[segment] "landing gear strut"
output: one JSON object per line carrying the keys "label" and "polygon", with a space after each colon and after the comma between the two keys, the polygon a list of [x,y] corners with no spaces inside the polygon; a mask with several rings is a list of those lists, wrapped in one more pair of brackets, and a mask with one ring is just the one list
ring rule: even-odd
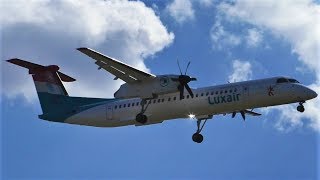
{"label": "landing gear strut", "polygon": [[149,105],[149,102],[147,105],[147,99],[142,99],[141,104],[141,111],[138,115],[137,113],[136,120],[136,121],[142,124],[145,124],[146,123],[148,119],[146,115],[144,115],[144,114],[147,109]]}
{"label": "landing gear strut", "polygon": [[301,102],[299,102],[299,106],[297,106],[297,111],[301,112],[301,113],[305,111],[305,109],[303,105],[303,103],[306,103],[303,101]]}
{"label": "landing gear strut", "polygon": [[[203,140],[203,136],[200,134],[203,128],[207,121],[207,119],[201,119],[203,120],[199,119],[201,120],[197,120],[197,129],[196,134],[195,132],[192,136],[192,140],[197,143],[201,143]],[[204,120],[203,124],[201,126],[201,122]]]}

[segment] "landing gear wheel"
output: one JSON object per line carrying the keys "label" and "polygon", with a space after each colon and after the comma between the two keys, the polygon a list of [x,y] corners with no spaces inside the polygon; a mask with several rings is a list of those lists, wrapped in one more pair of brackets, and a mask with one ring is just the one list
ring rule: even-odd
{"label": "landing gear wheel", "polygon": [[303,105],[304,102],[305,104],[305,101],[301,101],[300,103],[299,101],[299,106],[297,107],[297,111],[301,112],[301,113],[305,111],[305,109]]}
{"label": "landing gear wheel", "polygon": [[299,105],[297,108],[297,111],[301,112],[301,113],[305,111],[305,109],[303,105]]}
{"label": "landing gear wheel", "polygon": [[[193,134],[192,139],[193,141],[197,143],[201,143],[203,140],[203,136],[200,134],[203,128],[207,121],[207,119],[206,119],[201,119],[197,120],[197,131]],[[205,121],[202,123],[202,126],[201,124],[202,120],[203,120]]]}
{"label": "landing gear wheel", "polygon": [[194,133],[192,137],[192,140],[197,143],[201,143],[203,140],[203,136],[199,133]]}
{"label": "landing gear wheel", "polygon": [[148,119],[146,115],[144,115],[144,113],[147,109],[151,101],[150,99],[149,103],[147,103],[147,99],[142,99],[141,104],[141,111],[140,113],[136,115],[136,121],[142,124],[145,124],[146,123]]}
{"label": "landing gear wheel", "polygon": [[148,120],[146,115],[145,115],[141,113],[139,113],[136,117],[136,121],[142,124],[145,124],[147,121]]}

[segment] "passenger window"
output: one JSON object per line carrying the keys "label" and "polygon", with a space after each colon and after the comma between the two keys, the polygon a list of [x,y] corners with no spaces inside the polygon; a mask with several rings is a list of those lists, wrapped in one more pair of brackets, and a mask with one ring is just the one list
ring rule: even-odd
{"label": "passenger window", "polygon": [[211,95],[214,95],[214,92],[211,92]]}
{"label": "passenger window", "polygon": [[168,101],[171,101],[171,98],[169,96]]}
{"label": "passenger window", "polygon": [[228,93],[227,89],[226,91],[225,89],[225,93]]}
{"label": "passenger window", "polygon": [[158,99],[158,103],[160,103],[160,101],[162,100]]}
{"label": "passenger window", "polygon": [[156,101],[156,100],[154,100],[153,102],[155,105]]}
{"label": "passenger window", "polygon": [[116,104],[115,109],[117,109],[117,105]]}
{"label": "passenger window", "polygon": [[289,81],[285,78],[279,78],[278,80],[277,78],[277,83],[285,83]]}
{"label": "passenger window", "polygon": [[164,102],[164,99],[162,99],[162,102]]}
{"label": "passenger window", "polygon": [[221,94],[224,92],[221,90],[220,93]]}
{"label": "passenger window", "polygon": [[134,106],[134,103],[132,103],[132,106]]}
{"label": "passenger window", "polygon": [[189,95],[187,95],[187,99],[189,99]]}
{"label": "passenger window", "polygon": [[232,90],[230,88],[229,93],[232,93]]}
{"label": "passenger window", "polygon": [[209,92],[207,92],[206,95],[207,97],[209,94]]}
{"label": "passenger window", "polygon": [[234,92],[237,92],[237,89],[235,87]]}
{"label": "passenger window", "polygon": [[137,102],[136,105],[137,107],[139,104],[139,102]]}
{"label": "passenger window", "polygon": [[201,96],[205,95],[203,94],[205,93],[201,93]]}
{"label": "passenger window", "polygon": [[215,93],[217,96],[219,92],[217,91]]}
{"label": "passenger window", "polygon": [[175,102],[176,98],[176,97],[174,97],[173,99]]}
{"label": "passenger window", "polygon": [[126,104],[124,104],[123,106],[125,109],[126,105]]}
{"label": "passenger window", "polygon": [[128,107],[130,107],[130,103],[129,102]]}
{"label": "passenger window", "polygon": [[196,97],[198,97],[198,94],[196,94]]}
{"label": "passenger window", "polygon": [[123,105],[119,105],[119,108],[123,107],[121,106]]}

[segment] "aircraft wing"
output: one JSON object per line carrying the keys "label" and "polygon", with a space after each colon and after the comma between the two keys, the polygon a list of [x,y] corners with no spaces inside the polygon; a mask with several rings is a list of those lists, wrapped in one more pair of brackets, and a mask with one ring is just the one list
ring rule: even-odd
{"label": "aircraft wing", "polygon": [[117,60],[102,54],[93,50],[89,48],[82,47],[77,49],[78,50],[83,53],[95,60],[96,60],[95,65],[96,63],[99,67],[104,69],[112,74],[116,76],[116,79],[119,78],[128,83],[132,83],[141,82],[151,78],[155,78],[156,76],[152,74],[147,73],[132,67],[128,65]]}

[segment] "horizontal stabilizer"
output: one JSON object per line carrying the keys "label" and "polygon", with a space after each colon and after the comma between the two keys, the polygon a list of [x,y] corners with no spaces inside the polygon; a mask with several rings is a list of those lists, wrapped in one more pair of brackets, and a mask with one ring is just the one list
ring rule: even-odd
{"label": "horizontal stabilizer", "polygon": [[9,62],[16,65],[29,69],[29,73],[32,74],[34,74],[38,72],[49,71],[57,72],[61,80],[65,82],[72,82],[77,80],[59,71],[59,67],[55,65],[44,66],[37,64],[33,63],[23,60],[16,58],[13,59],[7,60]]}

